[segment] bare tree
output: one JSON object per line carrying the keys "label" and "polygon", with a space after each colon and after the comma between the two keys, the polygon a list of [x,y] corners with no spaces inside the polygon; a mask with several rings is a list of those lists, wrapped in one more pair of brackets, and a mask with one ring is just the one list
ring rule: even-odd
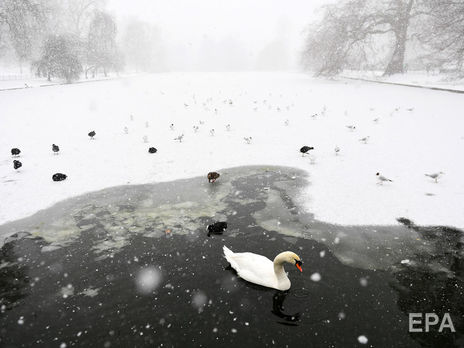
{"label": "bare tree", "polygon": [[333,5],[326,6],[323,18],[317,23],[312,25],[309,33],[303,58],[306,63],[320,62],[317,67],[318,74],[332,74],[337,73],[347,66],[354,56],[362,57],[369,48],[371,41],[374,37],[384,36],[389,40],[391,48],[389,61],[383,74],[388,75],[404,72],[405,54],[409,38],[408,31],[413,17],[421,15],[420,4],[422,0],[387,0],[383,1],[371,0],[345,0]]}
{"label": "bare tree", "polygon": [[314,67],[317,75],[334,75],[342,71],[347,64],[354,47],[359,44],[366,38],[365,34],[365,30],[361,31],[359,27],[358,14],[364,7],[364,1],[351,1],[347,2],[325,6],[323,18],[318,22],[309,27],[303,58],[303,63],[306,68]]}
{"label": "bare tree", "polygon": [[63,5],[64,5],[64,10],[69,21],[68,25],[71,32],[75,35],[82,37],[84,32],[88,30],[91,21],[95,11],[100,9],[102,5],[102,0],[66,0]]}
{"label": "bare tree", "polygon": [[41,59],[33,64],[38,75],[46,77],[50,81],[52,77],[64,78],[68,84],[75,80],[79,79],[80,74],[82,71],[82,66],[79,57],[79,40],[76,36],[70,35],[51,35],[45,41],[42,54]]}
{"label": "bare tree", "polygon": [[385,11],[384,13],[379,13],[381,19],[380,23],[389,27],[389,28],[393,33],[395,39],[393,53],[389,63],[383,75],[390,75],[404,72],[404,66],[406,46],[408,39],[408,31],[411,18],[414,15],[412,11],[414,3],[418,0],[392,0],[390,6]]}
{"label": "bare tree", "polygon": [[38,47],[39,38],[43,27],[44,19],[44,8],[39,1],[31,0],[2,0],[0,3],[0,40],[9,40],[14,50],[19,61],[21,70],[23,63],[31,58],[34,47]]}
{"label": "bare tree", "polygon": [[419,37],[421,42],[425,44],[432,52],[426,57],[444,69],[457,71],[461,76],[464,72],[464,0],[426,0],[425,5],[428,15],[428,22],[423,31]]}
{"label": "bare tree", "polygon": [[117,26],[114,20],[110,15],[103,11],[95,10],[89,27],[89,31],[87,41],[87,47],[86,51],[88,67],[86,69],[86,78],[88,70],[93,70],[93,76],[98,69],[102,69],[106,77],[108,70],[113,68],[117,69],[120,64],[119,52],[116,45]]}

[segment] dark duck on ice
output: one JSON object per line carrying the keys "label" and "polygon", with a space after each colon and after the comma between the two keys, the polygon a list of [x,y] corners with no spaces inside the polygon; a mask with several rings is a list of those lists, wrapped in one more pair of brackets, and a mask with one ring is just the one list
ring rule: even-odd
{"label": "dark duck on ice", "polygon": [[214,183],[220,176],[220,174],[216,172],[210,172],[207,174],[207,178],[210,183]]}

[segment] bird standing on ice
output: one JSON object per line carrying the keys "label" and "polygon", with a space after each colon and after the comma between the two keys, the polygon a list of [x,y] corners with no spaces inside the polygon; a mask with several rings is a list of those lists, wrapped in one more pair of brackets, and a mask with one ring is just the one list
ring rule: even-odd
{"label": "bird standing on ice", "polygon": [[21,166],[22,168],[22,163],[20,161],[16,160],[13,161],[13,166],[15,170],[18,170]]}
{"label": "bird standing on ice", "polygon": [[385,176],[379,174],[381,173],[377,172],[376,175],[377,176],[379,181],[378,184],[383,184],[383,182],[393,182],[392,180],[385,177]]}
{"label": "bird standing on ice", "polygon": [[220,174],[216,172],[210,172],[207,174],[207,178],[210,183],[214,183],[220,176]]}
{"label": "bird standing on ice", "polygon": [[91,139],[95,139],[94,138],[96,134],[96,132],[94,131],[92,131],[88,133],[88,135]]}
{"label": "bird standing on ice", "polygon": [[264,256],[248,252],[242,253],[235,253],[233,252],[225,246],[223,248],[224,256],[231,266],[237,273],[240,277],[252,283],[271,288],[283,291],[287,290],[291,287],[291,283],[284,269],[283,264],[286,262],[296,266],[302,273],[302,263],[300,257],[296,254],[290,251],[283,252],[277,255],[273,261]]}
{"label": "bird standing on ice", "polygon": [[251,144],[252,140],[252,137],[251,136],[249,137],[245,137],[243,138],[244,140],[247,144]]}
{"label": "bird standing on ice", "polygon": [[303,156],[309,152],[310,150],[314,150],[314,147],[306,146],[304,146],[300,148],[300,152],[302,153],[302,157]]}
{"label": "bird standing on ice", "polygon": [[52,152],[53,150],[54,154],[58,154],[60,150],[58,145],[54,144],[52,144]]}
{"label": "bird standing on ice", "polygon": [[182,134],[177,137],[173,139],[180,142],[178,143],[180,143],[183,141],[184,135],[185,134]]}
{"label": "bird standing on ice", "polygon": [[20,149],[16,148],[12,148],[11,151],[12,156],[17,157],[19,157],[20,152],[21,153]]}
{"label": "bird standing on ice", "polygon": [[52,180],[56,182],[58,181],[62,181],[66,179],[67,177],[67,175],[62,173],[56,173],[52,175]]}
{"label": "bird standing on ice", "polygon": [[360,139],[359,140],[359,141],[365,143],[363,144],[367,144],[368,141],[370,137],[368,136],[365,137]]}
{"label": "bird standing on ice", "polygon": [[436,184],[438,182],[438,178],[445,173],[443,172],[439,172],[437,173],[429,174],[425,174],[425,176],[427,176],[435,180]]}

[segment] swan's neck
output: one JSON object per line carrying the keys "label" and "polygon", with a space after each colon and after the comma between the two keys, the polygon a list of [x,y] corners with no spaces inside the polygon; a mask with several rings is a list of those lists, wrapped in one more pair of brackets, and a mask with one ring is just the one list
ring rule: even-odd
{"label": "swan's neck", "polygon": [[280,255],[277,255],[273,262],[274,266],[274,270],[275,274],[278,279],[288,279],[287,275],[283,266],[284,262],[286,262],[282,254],[278,254]]}
{"label": "swan's neck", "polygon": [[275,288],[279,290],[287,290],[291,287],[291,283],[284,269],[283,264],[284,262],[288,262],[288,254],[285,252],[276,256],[273,263],[274,265],[274,271],[276,278],[276,283]]}

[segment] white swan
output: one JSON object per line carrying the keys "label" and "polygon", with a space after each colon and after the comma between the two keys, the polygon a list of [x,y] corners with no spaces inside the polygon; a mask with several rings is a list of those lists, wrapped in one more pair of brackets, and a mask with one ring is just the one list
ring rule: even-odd
{"label": "white swan", "polygon": [[240,277],[250,282],[260,285],[284,291],[290,289],[291,283],[283,267],[283,263],[287,262],[294,265],[302,272],[301,264],[302,265],[300,257],[294,253],[289,251],[282,252],[276,256],[273,262],[271,260],[264,256],[248,252],[242,253],[235,253],[233,252],[225,246],[223,248],[224,255],[226,259],[237,272]]}

